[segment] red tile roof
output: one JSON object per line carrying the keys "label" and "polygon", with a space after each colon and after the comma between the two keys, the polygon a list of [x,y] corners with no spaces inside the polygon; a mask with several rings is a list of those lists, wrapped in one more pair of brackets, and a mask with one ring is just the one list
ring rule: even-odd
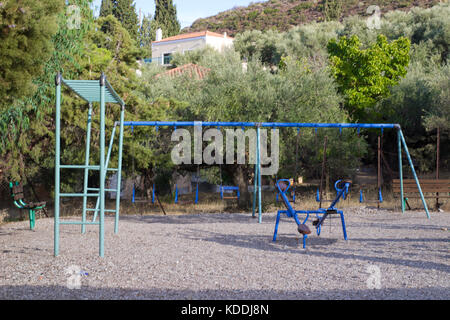
{"label": "red tile roof", "polygon": [[[203,32],[198,32],[183,34],[166,38],[160,41],[155,41],[152,43],[161,43],[171,41],[187,39],[201,37],[211,36],[215,37],[224,38],[224,35],[222,34],[217,33],[208,31],[201,31]],[[232,37],[226,36],[227,39],[233,39]]]}
{"label": "red tile roof", "polygon": [[200,66],[190,63],[192,64],[187,64],[180,67],[169,70],[163,73],[157,75],[155,78],[159,78],[165,76],[175,77],[175,76],[187,74],[192,78],[194,75],[197,79],[202,80],[209,73],[210,69]]}

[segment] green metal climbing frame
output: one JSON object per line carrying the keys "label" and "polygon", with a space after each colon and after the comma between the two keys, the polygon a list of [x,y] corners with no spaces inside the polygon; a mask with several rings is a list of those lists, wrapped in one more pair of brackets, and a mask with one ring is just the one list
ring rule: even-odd
{"label": "green metal climbing frame", "polygon": [[[115,212],[115,233],[118,234],[118,226],[120,210],[120,201],[121,179],[122,158],[125,105],[124,101],[118,96],[107,80],[103,73],[99,80],[66,80],[58,73],[55,80],[56,90],[56,110],[55,121],[56,125],[55,134],[56,145],[55,160],[55,202],[54,207],[55,211],[54,218],[54,255],[58,257],[60,246],[59,242],[60,236],[60,225],[81,225],[81,232],[85,234],[87,225],[99,225],[99,253],[100,257],[104,257],[105,212]],[[84,165],[61,165],[61,104],[62,100],[61,93],[61,86],[64,85],[88,103],[89,107],[88,112],[85,162]],[[62,169],[73,169],[84,170],[84,188],[83,193],[79,194],[73,193],[61,193],[61,187],[60,174]],[[100,165],[90,165],[90,150],[91,138],[93,103],[100,103],[99,115],[100,119],[100,139],[99,143],[100,155]],[[83,198],[83,208],[82,221],[65,221],[60,219],[60,204],[61,198]],[[106,132],[105,128],[106,112],[106,103],[117,104],[121,106],[120,122],[115,122],[110,141],[107,157],[105,159],[105,142]],[[109,169],[109,162],[116,132],[117,125],[120,125],[119,142],[119,152],[118,167],[114,169]],[[105,192],[116,192],[116,201],[115,210],[105,210]],[[88,183],[89,171],[100,171],[99,188],[89,188]],[[117,172],[117,182],[116,189],[105,189],[106,176],[108,172]],[[87,208],[88,198],[97,198],[97,204],[95,209]],[[87,221],[87,212],[95,212],[93,221]]]}

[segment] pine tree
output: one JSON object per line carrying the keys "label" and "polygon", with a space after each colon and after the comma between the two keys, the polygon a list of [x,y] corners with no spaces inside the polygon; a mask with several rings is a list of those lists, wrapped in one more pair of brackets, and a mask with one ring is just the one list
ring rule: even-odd
{"label": "pine tree", "polygon": [[137,41],[138,39],[138,35],[139,23],[134,2],[134,0],[117,0],[113,11],[114,15],[122,24],[122,25],[128,32],[132,38]]}
{"label": "pine tree", "polygon": [[113,13],[114,5],[116,1],[112,0],[102,0],[100,11],[100,17],[105,17],[109,15],[113,15]]}
{"label": "pine tree", "polygon": [[176,6],[174,5],[172,0],[155,0],[155,11],[154,24],[153,29],[155,30],[159,28],[163,29],[163,36],[168,37],[177,35],[180,33],[181,27],[179,22],[177,18],[177,13]]}
{"label": "pine tree", "polygon": [[139,23],[134,2],[134,0],[102,0],[100,12],[100,17],[105,17],[109,15],[113,15],[120,21],[122,25],[128,32],[132,38],[137,41],[138,37]]}
{"label": "pine tree", "polygon": [[32,83],[33,78],[41,73],[44,64],[51,54],[53,50],[51,40],[52,36],[56,33],[57,25],[57,14],[63,7],[61,1],[56,0],[42,1],[35,1],[29,0],[23,1],[9,0],[5,2],[0,1],[0,113],[4,106],[10,106],[16,99],[33,93],[34,87]]}
{"label": "pine tree", "polygon": [[151,57],[151,43],[154,38],[154,34],[153,36],[154,31],[152,27],[152,17],[149,13],[149,15],[144,15],[139,31],[139,42],[140,46],[144,51],[145,56],[150,57]]}

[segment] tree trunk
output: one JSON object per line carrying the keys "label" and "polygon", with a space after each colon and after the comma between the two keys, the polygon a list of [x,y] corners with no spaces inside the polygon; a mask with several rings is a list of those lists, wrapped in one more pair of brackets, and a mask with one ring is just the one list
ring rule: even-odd
{"label": "tree trunk", "polygon": [[249,179],[248,174],[248,168],[244,165],[235,165],[231,167],[233,170],[232,174],[235,185],[239,187],[240,193],[240,198],[238,204],[239,208],[243,209],[247,209],[249,208],[251,204],[250,199],[251,199],[250,194],[248,191],[248,183]]}

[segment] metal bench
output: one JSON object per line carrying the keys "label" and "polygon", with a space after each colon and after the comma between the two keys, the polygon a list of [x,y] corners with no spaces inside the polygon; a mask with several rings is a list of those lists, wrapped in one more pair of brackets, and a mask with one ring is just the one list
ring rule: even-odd
{"label": "metal bench", "polygon": [[19,209],[28,210],[29,212],[30,229],[34,231],[36,219],[36,211],[42,210],[46,206],[46,202],[26,202],[24,198],[24,194],[23,187],[21,183],[14,183],[10,182],[10,186],[11,196],[14,202],[15,206],[19,208]]}
{"label": "metal bench", "polygon": [[[240,198],[240,192],[239,187],[233,186],[220,186],[220,196],[222,200],[239,200]],[[223,194],[230,191],[235,193],[233,194],[235,195],[227,196]]]}

